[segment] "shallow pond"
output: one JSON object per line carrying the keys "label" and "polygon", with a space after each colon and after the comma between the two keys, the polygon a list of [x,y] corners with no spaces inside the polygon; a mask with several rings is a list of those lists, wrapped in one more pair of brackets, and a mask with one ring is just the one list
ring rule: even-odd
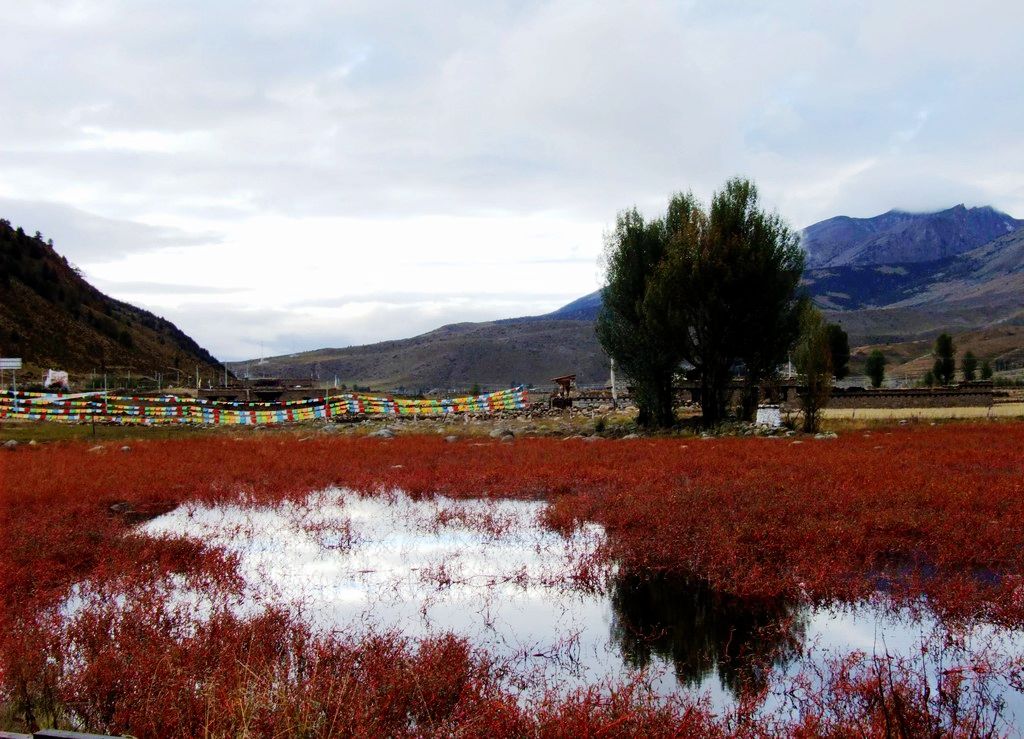
{"label": "shallow pond", "polygon": [[[274,506],[182,506],[141,526],[147,535],[182,534],[221,546],[239,557],[239,570],[247,585],[242,610],[283,603],[319,628],[353,634],[396,630],[412,637],[451,631],[492,655],[506,669],[509,682],[526,692],[642,677],[655,692],[668,695],[684,687],[706,691],[716,705],[727,705],[743,687],[758,687],[769,666],[793,675],[810,665],[854,650],[920,657],[922,644],[943,643],[943,654],[930,653],[929,675],[987,648],[1003,654],[1022,653],[1018,634],[983,625],[951,630],[929,617],[865,604],[856,607],[817,609],[794,603],[752,604],[668,577],[645,579],[624,575],[600,556],[606,538],[600,526],[586,525],[567,537],[542,526],[545,502],[479,499],[460,501],[439,497],[416,500],[402,494],[367,497],[336,489],[314,494],[304,503]],[[1003,685],[1001,691],[1012,716],[1024,715],[1020,694]]]}

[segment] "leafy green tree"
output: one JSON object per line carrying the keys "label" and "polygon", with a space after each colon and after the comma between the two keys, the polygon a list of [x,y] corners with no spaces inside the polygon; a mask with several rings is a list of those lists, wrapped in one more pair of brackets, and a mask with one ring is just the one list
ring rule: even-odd
{"label": "leafy green tree", "polygon": [[981,365],[980,374],[980,378],[983,380],[991,380],[993,376],[993,372],[992,368],[988,359],[984,359]]}
{"label": "leafy green tree", "polygon": [[928,370],[925,374],[922,380],[923,385],[930,388],[935,386],[936,382],[935,374],[933,370]]}
{"label": "leafy green tree", "polygon": [[806,305],[801,312],[800,328],[801,332],[794,351],[794,360],[802,382],[800,398],[804,416],[803,427],[804,432],[814,432],[818,430],[821,410],[827,405],[831,392],[833,373],[827,326],[820,312],[811,305]]}
{"label": "leafy green tree", "polygon": [[841,380],[849,375],[849,367],[850,351],[848,334],[837,324],[828,324],[827,328],[833,372],[835,380]]}
{"label": "leafy green tree", "polygon": [[933,367],[933,374],[936,383],[945,386],[949,385],[953,382],[955,371],[955,358],[956,350],[951,335],[942,332],[936,340],[933,351],[934,362]]}
{"label": "leafy green tree", "polygon": [[665,222],[668,235],[668,257],[658,274],[658,303],[670,322],[675,345],[681,348],[699,380],[703,423],[712,426],[724,420],[734,368],[742,364],[744,371],[743,415],[751,420],[756,412],[759,384],[774,373],[799,335],[800,315],[806,299],[797,294],[805,260],[797,236],[778,215],[761,209],[756,186],[748,180],[735,178],[714,194],[709,209],[705,213],[691,194],[674,196]]}
{"label": "leafy green tree", "polygon": [[657,278],[666,254],[666,229],[661,219],[647,222],[635,208],[619,213],[614,231],[607,235],[605,243],[606,284],[602,290],[602,307],[596,320],[596,332],[601,345],[633,383],[633,394],[639,410],[638,423],[643,426],[667,427],[674,423],[672,380],[683,356],[681,344],[669,333],[668,307],[673,297],[672,291],[657,283]]}
{"label": "leafy green tree", "polygon": [[615,230],[606,239],[607,283],[602,293],[603,306],[597,320],[597,333],[603,347],[633,381],[642,424],[664,426],[674,422],[671,383],[683,359],[694,365],[693,376],[699,381],[703,423],[712,426],[724,420],[734,371],[742,366],[744,375],[743,412],[748,419],[755,415],[761,381],[771,376],[784,359],[800,333],[800,315],[808,300],[797,292],[805,261],[796,235],[779,216],[761,209],[755,184],[739,178],[728,181],[705,210],[692,194],[673,195],[664,218],[648,222],[634,209],[619,214]]}
{"label": "leafy green tree", "polygon": [[978,360],[972,351],[968,350],[964,354],[961,360],[961,368],[965,382],[974,382],[978,366]]}
{"label": "leafy green tree", "polygon": [[880,350],[876,349],[871,352],[866,361],[865,367],[865,371],[871,382],[873,388],[878,388],[881,386],[885,376],[885,369],[887,361],[883,353]]}

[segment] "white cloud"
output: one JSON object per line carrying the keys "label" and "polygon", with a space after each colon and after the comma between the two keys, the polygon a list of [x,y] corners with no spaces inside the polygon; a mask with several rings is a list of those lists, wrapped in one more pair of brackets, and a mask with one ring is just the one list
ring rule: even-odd
{"label": "white cloud", "polygon": [[[371,299],[376,292],[435,290],[442,311],[411,300],[384,322],[361,318],[383,337],[443,320],[519,308],[486,301],[488,291],[524,294],[522,309],[540,313],[558,293],[571,297],[596,288],[601,233],[622,206],[659,210],[672,190],[691,188],[702,197],[734,173],[755,177],[765,198],[798,227],[840,213],[865,216],[895,207],[936,208],[963,202],[987,203],[1024,216],[1023,95],[1009,75],[1024,67],[1023,4],[985,0],[969,5],[919,0],[856,3],[536,2],[495,4],[231,0],[197,3],[161,3],[132,0],[0,1],[0,88],[5,92],[0,128],[0,198],[74,209],[75,217],[23,207],[27,229],[54,236],[59,248],[106,280],[232,288],[216,296],[229,317],[264,308],[300,343],[371,334],[355,330],[356,319],[311,316],[294,306],[303,299]],[[182,313],[182,327],[225,356],[236,354],[240,328],[226,318],[210,325],[194,310],[197,293],[126,294]]]}

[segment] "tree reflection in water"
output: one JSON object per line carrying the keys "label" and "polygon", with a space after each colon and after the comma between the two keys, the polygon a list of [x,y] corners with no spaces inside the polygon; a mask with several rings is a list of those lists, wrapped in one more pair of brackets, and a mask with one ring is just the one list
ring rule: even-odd
{"label": "tree reflection in water", "polygon": [[612,584],[612,637],[629,665],[641,668],[651,664],[652,654],[671,662],[681,685],[697,687],[715,671],[724,688],[738,696],[742,692],[764,688],[771,667],[785,665],[800,655],[807,624],[807,610],[783,601],[750,601],[716,591],[691,579],[661,575],[652,576],[620,575]]}

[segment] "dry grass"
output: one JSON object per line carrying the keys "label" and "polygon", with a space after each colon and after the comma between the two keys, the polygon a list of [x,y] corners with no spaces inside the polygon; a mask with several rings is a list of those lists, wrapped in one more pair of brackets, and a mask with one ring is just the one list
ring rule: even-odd
{"label": "dry grass", "polygon": [[1019,418],[1024,417],[1024,403],[1007,403],[984,407],[904,408],[826,408],[823,415],[826,422],[847,420],[884,421],[917,420],[937,421],[941,420]]}

